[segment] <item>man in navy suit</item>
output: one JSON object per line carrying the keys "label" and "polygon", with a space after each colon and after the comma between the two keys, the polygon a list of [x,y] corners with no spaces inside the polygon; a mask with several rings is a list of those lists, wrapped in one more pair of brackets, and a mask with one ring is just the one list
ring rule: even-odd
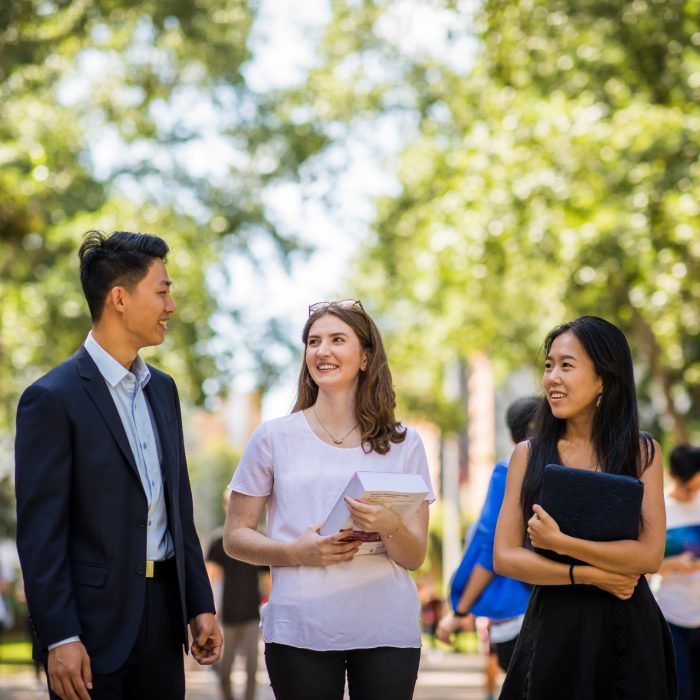
{"label": "man in navy suit", "polygon": [[118,232],[108,235],[89,231],[79,251],[81,280],[92,318],[92,328],[83,346],[71,357],[25,390],[17,411],[16,456],[17,539],[33,633],[35,658],[46,665],[51,697],[66,700],[164,698],[184,698],[183,646],[188,647],[187,622],[192,632],[191,654],[201,664],[211,664],[220,656],[221,634],[215,620],[213,598],[193,520],[192,500],[185,458],[179,400],[174,379],[145,363],[137,354],[141,348],[163,343],[170,316],[175,310],[164,260],[169,249],[163,240],[152,235]]}

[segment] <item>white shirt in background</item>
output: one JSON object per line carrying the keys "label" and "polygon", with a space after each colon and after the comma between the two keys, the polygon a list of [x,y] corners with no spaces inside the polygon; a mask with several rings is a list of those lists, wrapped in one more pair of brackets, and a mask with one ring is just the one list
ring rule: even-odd
{"label": "white shirt in background", "polygon": [[[700,627],[700,570],[689,573],[668,573],[661,576],[655,593],[658,603],[667,621],[680,627],[693,628]],[[696,557],[700,556],[700,492],[692,500],[688,502],[680,502],[668,495],[665,498],[667,529],[667,554],[678,554],[682,551],[691,551]]]}

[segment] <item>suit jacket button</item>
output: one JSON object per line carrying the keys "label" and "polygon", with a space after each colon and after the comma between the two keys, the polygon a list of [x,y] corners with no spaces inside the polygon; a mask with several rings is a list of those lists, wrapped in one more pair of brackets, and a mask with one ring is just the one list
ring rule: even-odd
{"label": "suit jacket button", "polygon": [[138,528],[145,528],[146,526],[146,520],[144,519],[138,519],[136,523]]}
{"label": "suit jacket button", "polygon": [[141,564],[138,564],[135,569],[136,573],[141,576],[144,575],[145,571],[145,565]]}

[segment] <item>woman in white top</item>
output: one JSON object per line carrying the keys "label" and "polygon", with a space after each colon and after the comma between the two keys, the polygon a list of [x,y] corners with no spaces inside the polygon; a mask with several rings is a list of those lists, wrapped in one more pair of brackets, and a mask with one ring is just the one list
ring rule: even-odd
{"label": "woman in white top", "polygon": [[679,686],[679,700],[700,700],[700,447],[688,445],[677,445],[670,454],[670,474],[672,483],[665,495],[667,536],[666,540],[665,557],[658,573],[663,576],[655,594],[659,605],[671,629],[676,656]]}
{"label": "woman in white top", "polygon": [[[419,602],[416,587],[407,570],[419,568],[424,559],[427,545],[428,505],[433,499],[425,453],[417,433],[395,421],[395,398],[389,367],[378,328],[357,300],[313,304],[302,334],[305,352],[299,379],[297,402],[291,415],[266,422],[253,434],[231,482],[231,494],[223,542],[228,555],[254,564],[271,565],[272,583],[269,601],[261,613],[267,667],[276,700],[341,700],[347,675],[351,699],[409,700],[413,693],[420,655]],[[357,556],[359,542],[343,542],[345,532],[321,537],[318,530],[355,471],[421,473],[430,493],[414,514],[404,521],[389,508],[346,499],[354,522],[359,529],[380,534],[386,553]],[[267,511],[266,535],[257,530],[263,509]]]}

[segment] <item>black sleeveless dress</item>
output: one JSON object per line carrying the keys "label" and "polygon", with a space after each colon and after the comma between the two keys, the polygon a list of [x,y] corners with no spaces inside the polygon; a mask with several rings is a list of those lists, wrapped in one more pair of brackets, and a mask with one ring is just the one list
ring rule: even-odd
{"label": "black sleeveless dress", "polygon": [[642,575],[631,598],[624,601],[596,587],[587,585],[561,586],[537,586],[533,590],[523,624],[500,696],[502,700],[676,700],[678,694],[675,659],[669,628],[649,588],[646,579]]}

